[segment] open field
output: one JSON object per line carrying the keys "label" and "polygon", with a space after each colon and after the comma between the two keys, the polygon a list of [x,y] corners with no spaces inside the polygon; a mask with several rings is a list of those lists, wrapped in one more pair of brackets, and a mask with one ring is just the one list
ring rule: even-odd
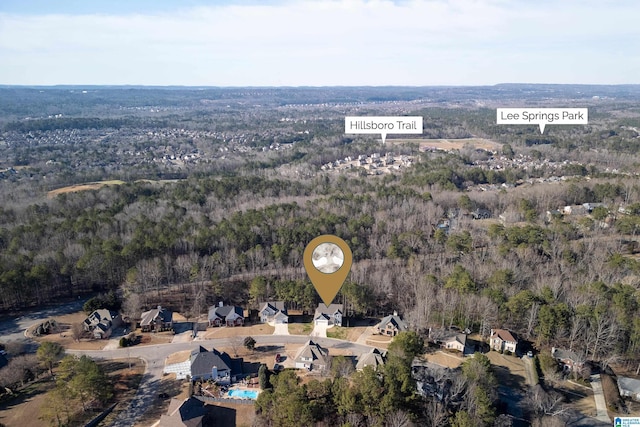
{"label": "open field", "polygon": [[421,151],[437,149],[447,151],[454,150],[458,150],[466,147],[479,148],[486,150],[493,151],[499,150],[503,145],[499,143],[491,140],[481,138],[453,139],[406,139],[396,138],[390,139],[385,140],[387,144],[395,144],[418,143]]}
{"label": "open field", "polygon": [[275,328],[267,324],[256,324],[256,325],[237,327],[219,327],[209,328],[205,331],[199,332],[197,335],[204,339],[240,337],[242,338],[254,335],[266,335],[273,334]]}
{"label": "open field", "polygon": [[109,185],[121,185],[126,182],[119,180],[112,180],[110,181],[105,181],[93,182],[84,184],[80,184],[64,187],[54,190],[48,192],[47,194],[48,198],[52,198],[65,193],[84,191],[91,190],[96,190],[104,186]]}
{"label": "open field", "polygon": [[[53,198],[61,194],[67,193],[84,191],[91,190],[96,190],[109,185],[121,185],[126,183],[120,180],[109,180],[107,181],[100,181],[73,185],[64,187],[49,191],[46,196],[49,198]],[[139,180],[134,182],[159,183],[176,182],[180,180],[151,180],[145,179],[143,180]]]}

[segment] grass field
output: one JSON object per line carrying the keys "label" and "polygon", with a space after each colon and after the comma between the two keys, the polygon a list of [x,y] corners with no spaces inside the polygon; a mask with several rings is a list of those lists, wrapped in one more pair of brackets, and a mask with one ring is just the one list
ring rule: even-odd
{"label": "grass field", "polygon": [[290,323],[288,327],[289,329],[289,333],[293,335],[309,335],[313,329],[313,324],[311,323]]}
{"label": "grass field", "polygon": [[[107,180],[105,181],[100,181],[73,185],[53,190],[47,193],[48,198],[53,198],[61,194],[73,192],[77,192],[91,190],[95,190],[99,189],[104,186],[113,185],[121,185],[126,183],[120,180]],[[180,180],[140,180],[135,182],[157,183],[161,183],[176,182]]]}
{"label": "grass field", "polygon": [[420,150],[430,149],[451,150],[458,150],[466,147],[477,148],[494,151],[500,149],[503,145],[494,141],[482,138],[450,139],[399,139],[387,139],[386,144],[396,144],[415,143],[419,144]]}

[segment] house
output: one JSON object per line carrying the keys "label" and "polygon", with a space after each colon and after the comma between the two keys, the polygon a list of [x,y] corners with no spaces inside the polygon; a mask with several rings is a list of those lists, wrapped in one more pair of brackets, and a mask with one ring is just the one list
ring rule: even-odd
{"label": "house", "polygon": [[294,360],[296,369],[306,369],[310,371],[320,371],[327,367],[328,361],[328,350],[322,347],[318,344],[310,340],[303,346],[299,349]]}
{"label": "house", "polygon": [[585,364],[584,359],[574,352],[570,350],[556,348],[552,346],[551,353],[552,357],[558,361],[562,366],[564,372],[577,372],[581,371]]}
{"label": "house", "polygon": [[262,304],[259,313],[259,318],[262,323],[267,323],[271,322],[280,324],[281,323],[288,323],[288,313],[284,303],[284,301],[270,301]]}
{"label": "house", "polygon": [[371,366],[375,370],[384,365],[386,357],[386,352],[378,349],[374,347],[370,352],[360,355],[357,360],[356,366],[356,370],[361,371],[367,366]]}
{"label": "house", "polygon": [[490,340],[490,347],[497,351],[504,352],[508,351],[512,353],[516,352],[518,341],[516,337],[509,331],[504,329],[491,329]]}
{"label": "house", "polygon": [[473,351],[467,340],[467,335],[462,333],[451,335],[446,337],[438,339],[437,341],[441,346],[443,348],[450,350],[456,350],[460,352],[464,355],[473,353]]}
{"label": "house", "polygon": [[636,401],[640,401],[640,380],[631,378],[623,377],[618,377],[618,386],[621,396],[625,397],[629,397]]}
{"label": "house", "polygon": [[395,314],[384,317],[381,321],[376,327],[379,334],[389,336],[395,336],[400,332],[408,330],[407,324],[398,316],[397,312],[394,311]]}
{"label": "house", "polygon": [[206,413],[203,402],[193,397],[183,400],[173,398],[170,403],[166,415],[162,415],[158,424],[155,424],[159,427],[177,427],[181,426],[190,427],[203,427],[203,420]]}
{"label": "house", "polygon": [[331,304],[328,306],[321,302],[316,309],[314,317],[314,322],[316,325],[321,324],[325,322],[329,325],[342,326],[342,324],[344,309],[343,304]]}
{"label": "house", "polygon": [[141,317],[140,326],[143,332],[147,332],[152,331],[157,332],[172,329],[173,325],[172,321],[173,313],[169,310],[158,305],[157,308],[142,313]]}
{"label": "house", "polygon": [[233,306],[224,306],[221,301],[219,306],[210,306],[208,316],[209,326],[227,326],[232,327],[244,325],[244,311],[241,307]]}
{"label": "house", "polygon": [[220,352],[215,349],[208,351],[204,347],[200,346],[193,350],[187,358],[173,363],[167,363],[164,369],[164,374],[175,373],[178,380],[189,378],[194,381],[197,380],[212,380],[223,385],[229,385],[241,371],[241,359],[232,360],[227,353]]}
{"label": "house", "polygon": [[90,332],[95,339],[105,339],[110,337],[113,330],[122,324],[122,318],[118,312],[106,309],[99,309],[91,313],[83,322],[83,328],[86,332]]}

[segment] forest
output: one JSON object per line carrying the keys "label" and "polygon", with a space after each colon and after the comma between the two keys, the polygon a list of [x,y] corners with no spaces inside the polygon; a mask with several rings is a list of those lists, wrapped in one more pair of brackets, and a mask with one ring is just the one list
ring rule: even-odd
{"label": "forest", "polygon": [[[539,346],[565,346],[604,365],[624,360],[637,365],[640,346],[640,185],[637,177],[640,115],[636,88],[589,87],[593,93],[625,93],[609,103],[571,95],[577,90],[566,86],[562,99],[571,98],[571,105],[589,106],[592,122],[587,126],[550,126],[542,136],[536,127],[496,126],[493,106],[519,99],[521,88],[477,88],[469,94],[454,90],[413,88],[394,93],[393,89],[316,92],[312,89],[247,93],[212,89],[203,95],[181,90],[148,89],[150,99],[141,102],[119,88],[78,105],[64,89],[46,90],[42,99],[26,89],[0,89],[4,91],[27,91],[22,99],[1,97],[0,152],[5,152],[0,190],[0,302],[3,314],[58,301],[114,291],[131,314],[155,306],[170,290],[179,290],[173,309],[194,317],[218,301],[256,308],[259,301],[281,298],[291,307],[311,312],[319,301],[301,266],[305,244],[320,234],[335,234],[348,242],[355,259],[349,277],[338,298],[347,302],[348,316],[380,316],[398,310],[416,332],[424,336],[430,327],[459,327],[487,336],[491,328],[508,328]],[[455,151],[419,151],[417,144],[383,147],[372,136],[344,137],[339,118],[356,110],[380,114],[392,111],[425,116],[424,138],[488,138],[502,145],[496,153],[466,145]],[[328,161],[386,150],[417,155],[417,164],[401,173],[378,175],[321,172],[319,166]],[[324,400],[342,386],[336,380],[331,384],[313,384],[300,391]],[[47,193],[53,189],[92,181],[110,181],[92,190]],[[284,375],[273,386],[272,399],[291,398]],[[157,161],[162,155],[190,156],[196,151],[199,161]],[[549,102],[543,85],[528,101],[539,106]],[[49,118],[58,95],[65,118]],[[397,417],[416,408],[390,405]],[[468,106],[475,96],[485,99],[489,107]],[[381,379],[358,374],[362,387]],[[591,204],[580,214],[563,208]],[[268,415],[272,404],[265,396],[261,411]],[[227,104],[234,104],[232,115],[221,112]],[[250,108],[245,99],[264,101]],[[487,166],[492,161],[502,161],[500,168]],[[308,416],[324,419],[311,408]],[[152,107],[161,111],[150,119]],[[490,213],[477,220],[478,211]],[[24,114],[40,117],[26,121]]]}

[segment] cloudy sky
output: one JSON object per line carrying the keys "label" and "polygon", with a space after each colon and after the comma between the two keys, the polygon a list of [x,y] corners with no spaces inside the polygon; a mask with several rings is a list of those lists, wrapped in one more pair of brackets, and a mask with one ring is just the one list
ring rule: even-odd
{"label": "cloudy sky", "polygon": [[640,3],[635,0],[318,0],[228,0],[224,1],[188,0],[0,0],[0,84],[41,85],[68,84],[192,85],[201,86],[466,85],[506,83],[585,83],[608,84],[640,83]]}

